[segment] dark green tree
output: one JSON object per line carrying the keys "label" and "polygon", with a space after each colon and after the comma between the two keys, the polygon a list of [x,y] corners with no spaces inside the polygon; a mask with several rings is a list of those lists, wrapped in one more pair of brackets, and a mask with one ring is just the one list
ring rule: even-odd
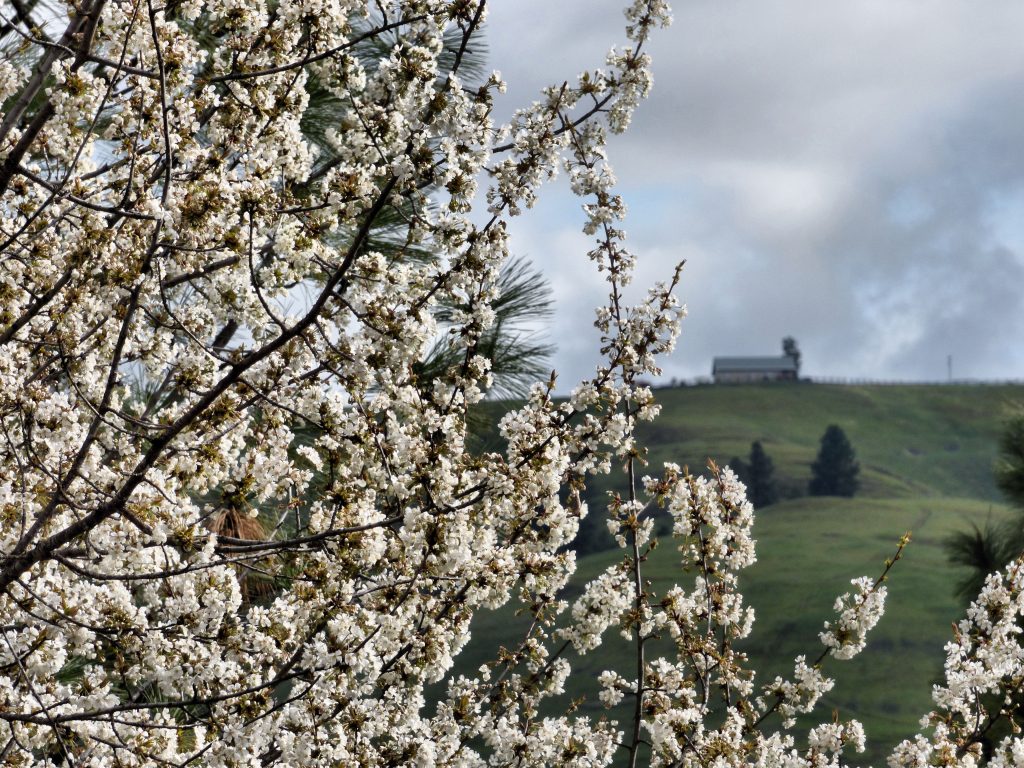
{"label": "dark green tree", "polygon": [[[994,469],[995,480],[1005,499],[1024,515],[1024,408],[1014,412],[1007,420],[1000,441],[1000,453]],[[1024,546],[1024,533],[1019,539]]]}
{"label": "dark green tree", "polygon": [[1024,409],[1019,409],[1007,419],[999,444],[1000,452],[994,467],[994,478],[1005,499],[1015,510],[1015,514],[1008,520],[1001,522],[987,521],[983,528],[973,523],[971,530],[954,533],[945,542],[950,563],[968,567],[968,574],[958,583],[957,592],[964,600],[969,601],[977,595],[988,574],[1003,568],[1024,551]]}
{"label": "dark green tree", "polygon": [[794,359],[795,364],[798,374],[802,357],[795,338],[791,336],[787,336],[782,341],[783,354]]}
{"label": "dark green tree", "polygon": [[809,494],[813,496],[834,496],[853,497],[858,487],[859,464],[856,459],[854,450],[843,430],[838,425],[829,425],[821,439],[819,451],[816,459],[812,466],[812,476],[808,488]]}
{"label": "dark green tree", "polygon": [[743,459],[734,455],[727,465],[734,471],[737,476],[745,485],[749,485],[749,474],[750,468],[747,462]]}
{"label": "dark green tree", "polygon": [[774,466],[771,459],[764,450],[760,441],[752,442],[748,460],[744,460],[738,457],[733,457],[729,465],[747,488],[747,496],[756,510],[773,504],[779,500],[779,493],[774,474]]}
{"label": "dark green tree", "polygon": [[775,503],[779,499],[779,495],[774,474],[774,466],[771,459],[764,450],[760,441],[754,441],[751,446],[748,474],[749,479],[746,483],[748,490],[748,498],[757,510]]}

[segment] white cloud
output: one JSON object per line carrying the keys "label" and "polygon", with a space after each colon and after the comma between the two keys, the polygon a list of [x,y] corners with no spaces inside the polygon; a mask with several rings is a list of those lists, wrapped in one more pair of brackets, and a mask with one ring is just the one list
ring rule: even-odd
{"label": "white cloud", "polygon": [[[1024,376],[1024,350],[1016,351],[1022,328],[1024,164],[1024,106],[1017,105],[1024,80],[1023,4],[1009,0],[970,4],[955,0],[850,0],[694,0],[676,3],[676,24],[652,45],[656,87],[626,136],[614,138],[610,156],[632,211],[626,226],[643,265],[638,284],[664,275],[678,257],[690,259],[682,292],[692,309],[680,347],[667,374],[705,374],[714,353],[774,352],[783,334],[798,336],[809,372],[922,378],[942,376],[947,352],[956,356],[960,376]],[[491,17],[491,58],[511,84],[503,110],[532,97],[541,86],[600,64],[608,48],[622,41],[620,4],[612,0],[506,0],[495,5]],[[544,213],[515,222],[513,236],[552,277],[564,306],[553,333],[562,350],[563,383],[587,373],[596,358],[577,339],[584,308],[602,300],[603,286],[583,277],[586,239],[578,235],[578,205],[561,190],[552,190]]]}

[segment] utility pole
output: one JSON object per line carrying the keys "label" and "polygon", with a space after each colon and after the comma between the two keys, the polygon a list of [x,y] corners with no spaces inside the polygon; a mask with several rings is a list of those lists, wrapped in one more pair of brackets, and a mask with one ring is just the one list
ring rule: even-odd
{"label": "utility pole", "polygon": [[953,376],[953,358],[951,354],[947,354],[947,365],[948,381],[952,384]]}

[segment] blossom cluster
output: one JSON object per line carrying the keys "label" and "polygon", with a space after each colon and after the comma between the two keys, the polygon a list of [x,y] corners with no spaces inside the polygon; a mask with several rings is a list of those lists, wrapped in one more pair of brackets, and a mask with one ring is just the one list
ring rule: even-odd
{"label": "blossom cluster", "polygon": [[1019,559],[1003,572],[990,575],[981,591],[968,610],[966,617],[954,626],[954,639],[946,645],[945,680],[933,689],[934,710],[921,720],[927,731],[904,741],[895,749],[889,761],[891,768],[917,768],[923,766],[974,766],[986,763],[1000,768],[1020,764],[1024,748],[1018,724],[1021,682],[1024,678],[1024,648],[1020,637],[1024,620],[1024,563]]}
{"label": "blossom cluster", "polygon": [[868,632],[876,625],[883,613],[887,588],[867,577],[862,577],[851,581],[858,591],[856,596],[847,593],[837,598],[834,608],[840,615],[835,622],[826,622],[825,631],[820,634],[821,641],[837,659],[850,659],[865,648]]}

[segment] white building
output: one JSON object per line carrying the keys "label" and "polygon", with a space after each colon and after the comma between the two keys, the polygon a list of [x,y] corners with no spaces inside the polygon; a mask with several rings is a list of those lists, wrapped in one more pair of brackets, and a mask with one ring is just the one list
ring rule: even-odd
{"label": "white building", "polygon": [[795,358],[787,355],[775,357],[714,357],[712,373],[715,383],[739,383],[798,380],[798,365]]}

